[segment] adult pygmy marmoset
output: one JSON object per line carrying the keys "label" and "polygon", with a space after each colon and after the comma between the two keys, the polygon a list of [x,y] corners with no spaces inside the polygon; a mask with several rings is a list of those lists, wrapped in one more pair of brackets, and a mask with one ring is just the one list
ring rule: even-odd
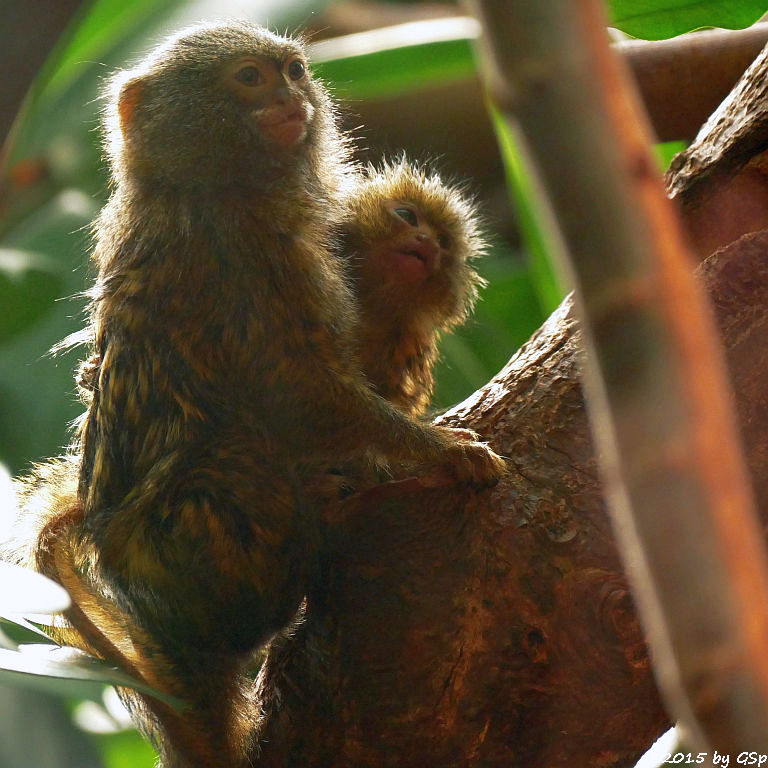
{"label": "adult pygmy marmoset", "polygon": [[[91,294],[91,329],[99,376],[79,431],[77,505],[46,523],[37,543],[41,569],[83,593],[71,621],[127,636],[107,638],[151,685],[188,703],[183,719],[147,701],[174,748],[163,749],[166,766],[234,766],[244,763],[250,722],[243,722],[238,680],[244,658],[291,620],[305,592],[312,561],[313,512],[302,492],[301,468],[330,466],[372,453],[389,460],[450,466],[459,479],[484,485],[503,472],[503,460],[464,433],[415,422],[374,392],[363,377],[356,351],[356,313],[340,264],[329,245],[333,225],[343,217],[341,191],[349,168],[328,95],[308,72],[303,46],[248,23],[199,26],[167,40],[137,67],[116,77],[107,117],[107,142],[114,192],[94,225],[97,279]],[[90,595],[108,596],[117,608],[111,619]]]}

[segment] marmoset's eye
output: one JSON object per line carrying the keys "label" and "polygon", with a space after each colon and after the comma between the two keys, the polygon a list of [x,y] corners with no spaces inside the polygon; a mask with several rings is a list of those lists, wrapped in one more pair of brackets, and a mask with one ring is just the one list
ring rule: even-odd
{"label": "marmoset's eye", "polygon": [[289,65],[287,69],[290,79],[296,81],[302,79],[306,73],[306,68],[303,62],[299,59],[294,59]]}
{"label": "marmoset's eye", "polygon": [[414,211],[408,208],[396,208],[394,212],[402,219],[407,222],[410,226],[414,227],[418,227],[418,218]]}
{"label": "marmoset's eye", "polygon": [[234,74],[235,79],[247,86],[254,86],[259,85],[262,81],[261,74],[256,66],[250,65],[246,65]]}

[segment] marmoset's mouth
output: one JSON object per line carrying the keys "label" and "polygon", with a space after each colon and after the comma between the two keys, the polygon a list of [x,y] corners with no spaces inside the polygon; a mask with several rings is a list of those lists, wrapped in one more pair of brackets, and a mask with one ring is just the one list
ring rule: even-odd
{"label": "marmoset's mouth", "polygon": [[277,111],[267,119],[262,122],[263,131],[283,146],[290,146],[304,139],[306,135],[308,112],[304,106],[300,105],[295,107],[291,107]]}
{"label": "marmoset's mouth", "polygon": [[438,249],[432,240],[424,239],[424,240],[413,238],[401,244],[397,251],[400,254],[419,261],[428,272],[432,272],[436,266],[438,254]]}

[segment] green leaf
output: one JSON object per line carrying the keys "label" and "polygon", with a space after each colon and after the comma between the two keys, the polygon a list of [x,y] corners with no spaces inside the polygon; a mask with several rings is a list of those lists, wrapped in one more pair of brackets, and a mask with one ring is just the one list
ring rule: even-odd
{"label": "green leaf", "polygon": [[95,736],[93,740],[100,745],[107,764],[111,768],[137,768],[141,766],[152,768],[157,765],[157,755],[149,744],[135,731],[127,731],[107,736]]}
{"label": "green leaf", "polygon": [[133,0],[129,3],[119,0],[97,0],[91,6],[88,12],[77,25],[61,51],[54,54],[56,61],[46,85],[46,98],[51,98],[71,85],[72,81],[81,75],[85,65],[95,61],[102,61],[106,53],[119,41],[139,29],[149,20],[154,18],[178,4],[178,0]]}
{"label": "green leaf", "polygon": [[653,150],[659,167],[662,173],[666,171],[675,155],[686,149],[687,145],[686,141],[670,141],[655,144]]}
{"label": "green leaf", "polygon": [[62,283],[52,297],[46,297],[48,311],[0,345],[0,457],[15,474],[28,468],[29,461],[59,454],[69,438],[66,425],[83,410],[75,398],[72,371],[81,349],[54,358],[48,354],[51,345],[83,326],[81,308],[85,299],[72,300],[85,288],[88,235],[86,226],[97,210],[93,199],[73,189],[68,189],[17,223],[5,236],[5,244],[20,251],[42,254],[57,264]]}
{"label": "green leaf", "polygon": [[163,701],[178,710],[183,708],[183,703],[177,699],[158,692],[105,662],[73,648],[37,644],[29,646],[20,646],[18,651],[0,649],[0,683],[41,690],[61,695],[93,696],[95,687],[99,690],[105,685],[133,688]]}
{"label": "green leaf", "polygon": [[555,257],[560,246],[556,226],[547,214],[549,210],[543,192],[539,189],[531,164],[526,161],[523,137],[513,135],[507,124],[495,108],[491,108],[491,115],[498,138],[511,196],[514,200],[522,234],[530,255],[531,277],[542,307],[548,312],[553,311],[560,303],[566,292],[559,278],[555,264]]}
{"label": "green leaf", "polygon": [[328,82],[335,96],[344,99],[375,98],[409,91],[470,76],[476,71],[471,43],[478,33],[477,23],[473,19],[455,18],[405,24],[323,41],[309,47],[314,71]]}
{"label": "green leaf", "polygon": [[68,609],[70,602],[67,593],[63,588],[49,579],[29,569],[0,561],[0,616],[8,617],[8,614],[55,613]]}
{"label": "green leaf", "polygon": [[0,315],[0,344],[22,330],[50,310],[53,300],[60,295],[62,288],[62,278],[57,263],[38,253],[8,249],[0,249],[0,305],[3,309]]}
{"label": "green leaf", "polygon": [[47,644],[51,644],[51,638],[34,624],[24,618],[16,616],[17,617],[0,617],[0,631],[5,641],[0,644],[4,647],[10,650],[18,650],[18,645],[40,643]]}
{"label": "green leaf", "polygon": [[702,27],[720,27],[730,29],[744,28],[756,22],[768,9],[768,4],[763,0],[703,0],[699,2],[688,0],[608,0],[610,24],[635,37],[653,40],[666,39]]}

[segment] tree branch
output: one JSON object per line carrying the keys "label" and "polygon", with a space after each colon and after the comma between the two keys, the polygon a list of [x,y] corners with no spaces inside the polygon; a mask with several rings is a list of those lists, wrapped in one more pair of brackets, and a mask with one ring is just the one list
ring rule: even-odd
{"label": "tree branch", "polygon": [[694,143],[674,159],[667,176],[667,185],[670,196],[677,203],[690,238],[700,259],[704,259],[715,250],[732,242],[745,233],[768,227],[768,74],[768,50],[762,52],[744,74],[732,91],[702,128]]}
{"label": "tree branch", "polygon": [[711,30],[692,33],[661,41],[625,40],[614,45],[614,50],[624,58],[634,77],[641,97],[651,120],[656,137],[661,141],[693,139],[709,116],[718,106],[768,41],[768,23],[759,23],[743,30]]}
{"label": "tree branch", "polygon": [[648,131],[616,57],[609,52],[601,4],[595,0],[567,3],[487,2],[480,3],[490,58],[492,90],[503,112],[518,119],[541,174],[568,248],[572,283],[576,285],[590,350],[585,367],[592,427],[599,444],[602,477],[617,535],[653,649],[661,686],[671,707],[703,749],[737,752],[768,743],[768,572],[733,419],[715,331],[701,293],[690,272],[690,262],[674,212],[665,197],[650,154]]}
{"label": "tree branch", "polygon": [[492,492],[477,493],[466,487],[422,488],[412,480],[395,483],[346,500],[328,531],[325,589],[310,598],[306,622],[292,639],[272,647],[257,696],[266,709],[261,765],[410,766],[567,766],[592,764],[598,743],[606,765],[632,764],[666,724],[602,502],[578,378],[579,336],[567,301],[492,382],[448,416],[447,421],[476,429],[511,460],[513,469]]}

